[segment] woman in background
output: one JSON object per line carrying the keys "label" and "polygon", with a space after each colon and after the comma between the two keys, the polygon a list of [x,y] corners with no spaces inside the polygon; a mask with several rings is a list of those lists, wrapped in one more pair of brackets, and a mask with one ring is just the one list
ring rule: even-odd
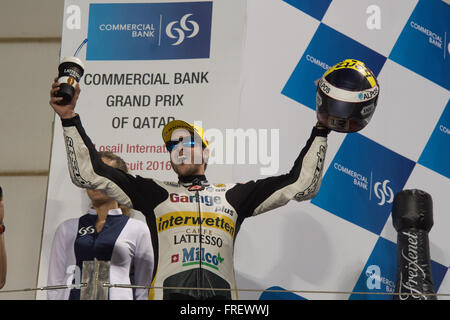
{"label": "woman in background", "polygon": [[[91,261],[96,260],[110,261],[110,284],[131,284],[149,286],[152,278],[154,258],[149,230],[146,224],[138,220],[129,217],[129,208],[123,207],[115,200],[107,196],[99,190],[87,190],[88,197],[92,200],[92,206],[85,215],[79,218],[69,219],[59,225],[55,234],[52,247],[49,266],[48,286],[63,285],[75,283],[74,274],[81,280],[83,261]],[[136,289],[135,293],[131,288],[109,288],[109,300],[148,299],[148,289]],[[51,300],[80,300],[80,289],[59,289],[57,290],[49,290],[47,296]],[[99,152],[104,163],[127,172],[128,168],[122,158],[110,152]]]}

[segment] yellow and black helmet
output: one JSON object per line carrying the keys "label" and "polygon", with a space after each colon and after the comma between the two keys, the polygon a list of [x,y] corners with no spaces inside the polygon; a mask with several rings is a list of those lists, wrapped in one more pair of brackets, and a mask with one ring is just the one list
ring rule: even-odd
{"label": "yellow and black helmet", "polygon": [[368,124],[374,113],[377,104],[379,93],[379,85],[377,80],[372,72],[363,62],[353,59],[347,59],[335,65],[324,73],[317,83],[316,106],[316,112],[318,121],[323,125],[332,130],[340,132],[355,132],[360,130]]}

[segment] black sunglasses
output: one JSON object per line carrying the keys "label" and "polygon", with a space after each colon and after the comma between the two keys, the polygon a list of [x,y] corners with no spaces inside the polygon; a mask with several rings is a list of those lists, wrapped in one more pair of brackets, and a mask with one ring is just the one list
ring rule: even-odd
{"label": "black sunglasses", "polygon": [[166,147],[169,152],[170,152],[181,142],[183,147],[189,147],[191,148],[195,146],[196,145],[196,141],[192,139],[191,140],[185,141],[175,140],[177,141],[169,141],[166,143]]}

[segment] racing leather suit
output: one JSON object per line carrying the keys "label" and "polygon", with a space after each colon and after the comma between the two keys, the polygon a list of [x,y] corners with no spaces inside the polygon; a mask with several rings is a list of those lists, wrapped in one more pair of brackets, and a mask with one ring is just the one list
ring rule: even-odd
{"label": "racing leather suit", "polygon": [[149,292],[149,299],[173,299],[180,297],[198,299],[237,299],[233,260],[234,240],[244,218],[256,215],[284,205],[290,200],[304,201],[313,198],[319,190],[327,145],[328,129],[319,129],[314,127],[305,147],[301,151],[289,173],[245,183],[210,184],[204,176],[180,177],[180,182],[166,182],[129,174],[104,164],[82,126],[79,116],[69,119],[62,119],[69,169],[73,183],[79,187],[100,189],[120,203],[143,213],[150,230],[154,251],[155,267],[153,273],[152,288]]}

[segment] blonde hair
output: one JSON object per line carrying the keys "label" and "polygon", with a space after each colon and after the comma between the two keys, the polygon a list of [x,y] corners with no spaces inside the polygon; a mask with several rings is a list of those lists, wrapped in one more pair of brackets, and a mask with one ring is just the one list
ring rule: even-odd
{"label": "blonde hair", "polygon": [[[130,172],[126,163],[122,158],[115,154],[109,151],[100,151],[98,153],[100,157],[109,160],[113,163],[112,167],[116,168],[126,173]],[[119,203],[119,207],[122,211],[123,214],[129,216],[131,215],[131,208],[130,208]]]}

